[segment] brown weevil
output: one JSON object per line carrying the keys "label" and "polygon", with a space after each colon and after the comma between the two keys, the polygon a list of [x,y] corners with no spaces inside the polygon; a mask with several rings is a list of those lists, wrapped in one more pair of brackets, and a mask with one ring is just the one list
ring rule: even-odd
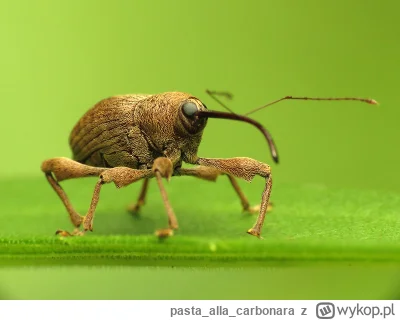
{"label": "brown weevil", "polygon": [[[168,92],[153,95],[123,95],[111,97],[98,102],[80,119],[71,132],[69,141],[73,154],[73,160],[63,157],[48,159],[43,162],[41,168],[50,184],[62,201],[69,215],[71,221],[76,228],[73,233],[60,230],[56,234],[65,235],[81,235],[88,230],[92,231],[94,215],[102,185],[113,182],[117,188],[124,187],[143,178],[144,182],[137,203],[129,207],[132,212],[137,212],[144,203],[150,178],[155,178],[159,187],[168,217],[168,228],[155,231],[159,237],[165,237],[173,234],[173,230],[178,228],[177,219],[169,201],[162,179],[169,179],[173,176],[191,176],[211,181],[215,181],[219,175],[227,175],[233,187],[240,198],[243,210],[250,213],[259,212],[255,225],[246,232],[259,238],[268,207],[272,184],[271,169],[269,165],[247,157],[241,157],[225,159],[219,158],[201,158],[197,153],[208,118],[230,119],[247,122],[258,128],[267,140],[273,160],[278,163],[277,150],[270,134],[261,124],[245,115],[286,99],[311,100],[356,100],[373,104],[377,104],[373,99],[350,98],[315,98],[287,96],[256,109],[244,115],[210,110],[197,98],[187,93],[179,92]],[[91,203],[86,215],[82,216],[75,211],[59,182],[69,179],[98,176]],[[235,177],[250,181],[257,175],[265,178],[265,185],[259,206],[252,207],[240,189]],[[216,96],[223,93],[207,91],[217,102],[226,107]],[[182,162],[198,166],[191,168],[182,168]],[[83,232],[78,229],[83,223]]]}

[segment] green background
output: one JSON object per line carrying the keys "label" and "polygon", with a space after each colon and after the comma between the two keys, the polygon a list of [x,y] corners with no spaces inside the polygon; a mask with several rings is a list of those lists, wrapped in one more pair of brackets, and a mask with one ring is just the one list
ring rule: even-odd
{"label": "green background", "polygon": [[[54,204],[54,214],[62,216],[54,223],[67,222],[61,206],[40,172],[40,164],[44,159],[59,156],[69,156],[68,135],[74,124],[87,109],[99,100],[112,95],[127,93],[157,93],[167,91],[186,91],[202,99],[210,109],[222,110],[205,93],[205,89],[228,90],[236,95],[229,105],[235,112],[242,113],[286,95],[327,97],[356,96],[376,99],[381,105],[374,106],[357,102],[320,102],[286,101],[252,115],[272,132],[281,160],[279,165],[273,164],[266,144],[259,132],[247,124],[210,119],[198,154],[207,157],[248,156],[272,165],[276,194],[287,185],[307,186],[313,190],[320,188],[341,188],[375,190],[395,196],[400,192],[399,109],[399,66],[400,48],[397,42],[400,26],[397,15],[399,6],[392,1],[293,1],[23,1],[3,1],[0,5],[0,36],[2,43],[0,54],[0,89],[2,100],[0,174],[3,178],[2,199],[4,198],[0,230],[1,235],[19,235],[19,231],[11,226],[25,225],[20,234],[48,235],[46,226],[35,226],[34,213],[41,214],[39,198]],[[296,280],[303,275],[312,289],[315,270],[332,279],[341,275],[364,275],[359,284],[378,272],[386,277],[379,282],[383,292],[395,271],[379,272],[379,267],[360,267],[362,271],[312,267],[308,268],[273,271],[262,269],[256,272],[245,269],[175,270],[153,268],[137,269],[118,270],[98,268],[90,289],[75,297],[121,298],[110,281],[100,282],[98,278],[108,277],[124,282],[131,280],[136,293],[126,289],[122,297],[147,298],[166,298],[169,294],[153,294],[146,284],[150,278],[155,284],[166,279],[173,281],[171,298],[207,298],[209,290],[203,278],[219,288],[213,298],[232,298],[231,278],[246,279],[250,283],[265,274],[265,281],[272,280],[272,287],[289,276]],[[33,297],[38,278],[44,275],[67,282],[68,274],[86,273],[88,269],[67,271],[57,266],[50,270],[8,267],[2,269],[5,295],[12,297]],[[275,296],[260,290],[249,298],[320,297],[288,290]],[[398,243],[398,200],[391,208],[392,240]],[[185,192],[195,192],[196,181],[188,181],[173,192],[182,194],[180,206],[185,206]],[[256,179],[252,187],[246,187],[252,201],[257,201],[263,182]],[[226,182],[219,186],[203,192],[233,195]],[[102,296],[94,286],[98,284],[111,288]],[[43,288],[41,297],[46,297],[56,285]],[[29,233],[26,223],[17,215],[22,212],[30,224]],[[134,195],[139,186],[133,186],[129,192]],[[307,224],[298,226],[307,234]],[[125,233],[117,225],[114,233]],[[338,287],[336,297],[346,289]],[[317,234],[315,230],[308,235],[312,239]],[[249,296],[239,294],[233,297],[245,298]],[[67,296],[74,297],[72,287]],[[301,287],[292,280],[293,288]]]}

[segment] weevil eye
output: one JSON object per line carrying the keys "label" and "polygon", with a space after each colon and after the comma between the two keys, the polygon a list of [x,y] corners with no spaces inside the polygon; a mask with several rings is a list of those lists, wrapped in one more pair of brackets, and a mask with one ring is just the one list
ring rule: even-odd
{"label": "weevil eye", "polygon": [[182,105],[182,110],[185,116],[190,117],[192,117],[198,110],[197,105],[195,103],[191,102],[187,102]]}

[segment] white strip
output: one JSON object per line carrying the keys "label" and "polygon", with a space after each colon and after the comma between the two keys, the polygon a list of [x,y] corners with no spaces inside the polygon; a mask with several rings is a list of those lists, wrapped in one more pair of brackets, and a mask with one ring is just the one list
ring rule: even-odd
{"label": "white strip", "polygon": [[364,300],[358,301],[348,300],[327,301],[293,300],[243,300],[217,300],[213,301],[203,300],[152,300],[138,301],[120,300],[103,301],[99,300],[87,301],[61,301],[57,300],[51,301],[19,301],[0,301],[0,311],[1,319],[57,320],[102,319],[133,319],[141,320],[154,319],[158,320],[171,319],[294,319],[400,319],[400,301],[380,300]]}

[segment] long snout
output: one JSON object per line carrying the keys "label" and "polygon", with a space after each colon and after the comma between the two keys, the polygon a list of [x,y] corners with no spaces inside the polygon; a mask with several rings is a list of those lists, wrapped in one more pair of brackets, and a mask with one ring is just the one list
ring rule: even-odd
{"label": "long snout", "polygon": [[241,121],[249,123],[253,125],[259,129],[267,140],[273,160],[277,163],[279,162],[278,154],[277,149],[270,133],[258,122],[250,118],[245,116],[232,113],[208,110],[209,111],[197,111],[195,116],[201,118],[214,118],[232,120]]}

